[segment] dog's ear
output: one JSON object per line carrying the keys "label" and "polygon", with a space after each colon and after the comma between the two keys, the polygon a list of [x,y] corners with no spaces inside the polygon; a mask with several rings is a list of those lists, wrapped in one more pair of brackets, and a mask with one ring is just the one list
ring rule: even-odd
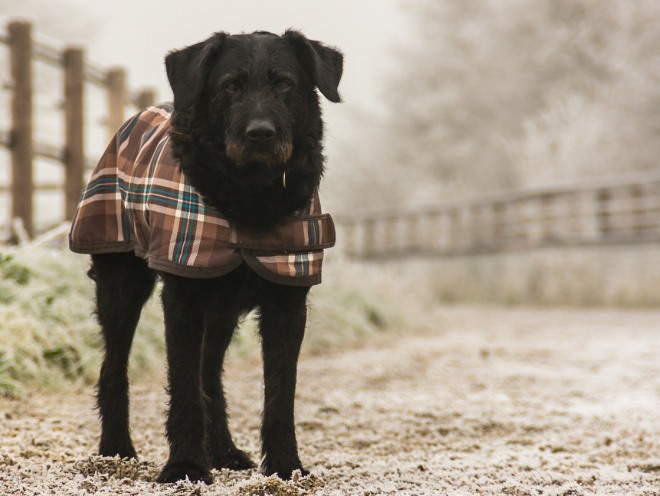
{"label": "dog's ear", "polygon": [[286,30],[284,37],[294,44],[299,58],[310,75],[313,82],[327,99],[333,102],[341,102],[338,87],[343,71],[343,54],[336,49],[328,47],[317,41],[313,40],[309,40],[300,32],[293,30]]}
{"label": "dog's ear", "polygon": [[194,44],[182,49],[169,52],[165,59],[166,72],[174,97],[174,107],[181,110],[189,108],[197,102],[203,88],[210,64],[219,54],[228,35],[220,31],[204,41]]}

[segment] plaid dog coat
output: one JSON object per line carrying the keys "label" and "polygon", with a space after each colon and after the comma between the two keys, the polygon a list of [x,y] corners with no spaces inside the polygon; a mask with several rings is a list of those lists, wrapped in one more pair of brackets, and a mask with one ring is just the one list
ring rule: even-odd
{"label": "plaid dog coat", "polygon": [[79,253],[93,254],[131,251],[147,260],[150,268],[186,277],[199,278],[217,277],[228,273],[244,262],[265,279],[286,285],[313,285],[321,282],[323,250],[334,245],[335,231],[331,215],[322,213],[317,192],[306,207],[263,234],[240,229],[230,224],[222,214],[202,201],[201,197],[189,183],[172,155],[170,138],[172,106],[165,104],[149,108],[128,120],[119,130],[102,156],[83,193],[69,235],[70,250]]}

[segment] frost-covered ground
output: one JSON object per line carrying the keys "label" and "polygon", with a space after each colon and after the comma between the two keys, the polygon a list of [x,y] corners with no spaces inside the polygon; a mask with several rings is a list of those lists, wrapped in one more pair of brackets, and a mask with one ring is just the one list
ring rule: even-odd
{"label": "frost-covered ground", "polygon": [[[133,435],[141,460],[136,463],[93,457],[98,428],[92,406],[91,387],[81,393],[40,394],[13,400],[0,400],[0,495],[74,494],[151,495],[162,494],[187,495],[417,494],[591,495],[659,495],[660,487],[660,311],[507,310],[481,307],[438,308],[436,333],[395,338],[360,348],[321,356],[306,355],[300,366],[297,417],[301,457],[313,475],[289,484],[253,473],[215,472],[216,484],[160,486],[150,482],[167,455],[162,430],[165,398],[161,381],[136,381],[133,399]],[[261,380],[258,360],[233,357],[227,368],[229,399],[236,442],[257,457]]]}

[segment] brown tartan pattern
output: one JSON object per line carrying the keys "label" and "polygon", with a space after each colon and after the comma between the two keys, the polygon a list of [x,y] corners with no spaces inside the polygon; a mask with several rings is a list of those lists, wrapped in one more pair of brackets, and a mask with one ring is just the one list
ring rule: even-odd
{"label": "brown tartan pattern", "polygon": [[230,272],[244,261],[261,276],[275,282],[292,285],[311,285],[320,283],[324,249],[335,245],[335,231],[331,215],[322,213],[317,192],[307,207],[265,233],[250,232],[233,226],[215,209],[205,204],[200,196],[188,182],[171,152],[170,138],[172,105],[164,104],[149,108],[128,120],[119,130],[102,156],[83,193],[69,236],[70,250],[80,253],[134,252],[147,260],[151,268],[187,277],[216,277]]}

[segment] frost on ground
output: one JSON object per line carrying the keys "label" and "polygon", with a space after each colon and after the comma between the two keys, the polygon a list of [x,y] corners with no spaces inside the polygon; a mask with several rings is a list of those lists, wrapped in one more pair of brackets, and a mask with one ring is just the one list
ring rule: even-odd
{"label": "frost on ground", "polygon": [[[250,472],[216,471],[212,487],[187,483],[165,486],[151,483],[167,455],[163,432],[165,399],[161,381],[134,380],[132,408],[133,436],[141,461],[124,461],[93,456],[98,434],[91,386],[81,392],[38,394],[0,402],[0,495],[277,495],[338,494],[559,495],[660,495],[660,312],[551,310],[508,310],[478,307],[439,308],[436,333],[381,341],[378,345],[321,356],[306,355],[300,366],[297,412],[298,433],[302,459],[313,474],[289,483]],[[236,443],[258,457],[258,429],[262,387],[259,361],[233,358],[227,366],[227,389]]]}

